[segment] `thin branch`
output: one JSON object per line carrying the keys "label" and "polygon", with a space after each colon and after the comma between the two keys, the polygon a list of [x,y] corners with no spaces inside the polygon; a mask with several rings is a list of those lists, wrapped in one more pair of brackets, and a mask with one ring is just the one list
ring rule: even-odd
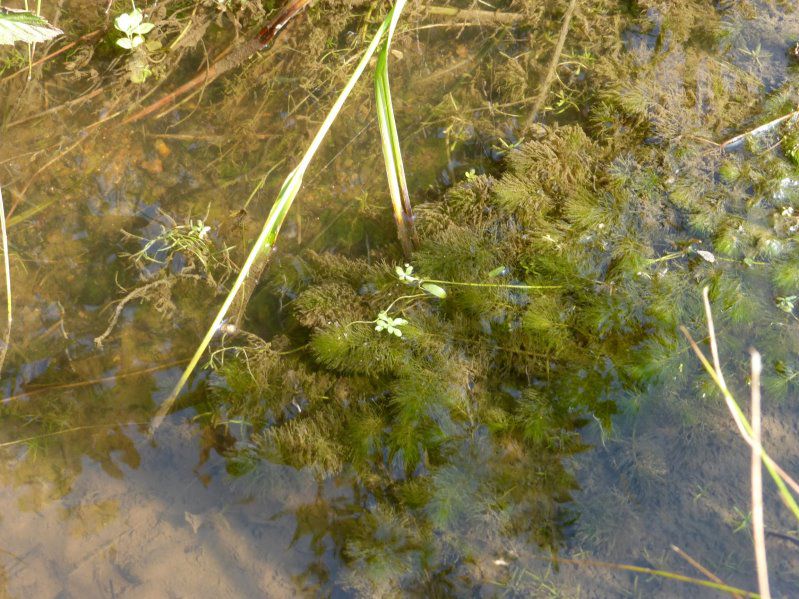
{"label": "thin branch", "polygon": [[429,6],[426,10],[429,15],[476,21],[493,21],[498,23],[511,24],[515,23],[524,19],[525,15],[521,13],[515,13],[474,9],[460,9],[452,7],[438,6]]}
{"label": "thin branch", "polygon": [[723,149],[730,149],[740,144],[749,136],[755,136],[766,133],[785,121],[799,116],[799,110],[797,110],[775,119],[748,131],[735,136],[719,144],[719,147]]}
{"label": "thin branch", "polygon": [[555,78],[561,55],[567,38],[571,20],[576,8],[577,0],[570,0],[570,3],[565,14],[558,39],[552,55],[549,67],[531,112],[526,122],[527,127],[532,126],[536,119],[548,96],[550,88]]}
{"label": "thin branch", "polygon": [[[675,545],[671,545],[671,549],[687,562],[698,571],[704,575],[709,579],[719,584],[724,584],[722,580],[716,575],[680,548]],[[731,596],[735,599],[741,599],[737,593],[731,593]]]}

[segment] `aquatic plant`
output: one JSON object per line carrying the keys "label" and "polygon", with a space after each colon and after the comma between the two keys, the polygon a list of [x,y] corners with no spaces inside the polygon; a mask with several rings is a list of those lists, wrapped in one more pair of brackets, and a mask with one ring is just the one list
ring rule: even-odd
{"label": "aquatic plant", "polygon": [[708,297],[708,289],[704,288],[703,295],[707,321],[712,362],[707,358],[686,329],[682,329],[699,360],[721,393],[741,436],[752,447],[751,474],[752,512],[752,526],[759,587],[761,597],[770,597],[768,568],[766,556],[761,464],[765,466],[778,488],[781,499],[799,523],[799,505],[793,493],[799,496],[799,484],[778,465],[766,452],[761,444],[760,377],[762,370],[761,355],[755,349],[750,350],[751,358],[751,423],[746,417],[727,385],[721,366],[711,307]]}
{"label": "aquatic plant", "polygon": [[[552,54],[552,28],[535,29],[542,14],[561,18],[560,7],[514,3],[529,21],[465,39],[457,55],[499,53],[497,65],[480,60],[469,77],[432,68],[437,58],[429,52],[431,78],[451,84],[445,96],[419,108],[428,120],[412,127],[440,136],[448,156],[415,161],[431,172],[448,159],[446,195],[436,186],[424,193],[427,202],[415,207],[420,243],[406,263],[390,243],[394,231],[364,190],[329,234],[312,217],[304,243],[327,251],[298,251],[287,238],[249,307],[248,319],[220,320],[211,360],[210,398],[202,385],[182,397],[181,407],[194,405],[211,431],[222,431],[231,474],[256,473],[265,458],[313,471],[320,481],[320,496],[297,508],[297,541],[308,537],[319,556],[303,583],[346,587],[368,595],[399,589],[424,595],[464,593],[483,581],[512,576],[503,563],[522,559],[509,548],[517,539],[557,550],[567,541],[576,551],[608,537],[611,526],[564,540],[582,507],[568,501],[575,479],[563,459],[583,449],[582,424],[597,419],[604,436],[617,409],[629,423],[648,408],[638,393],[668,383],[662,410],[683,411],[683,421],[713,426],[703,410],[712,402],[679,400],[697,387],[677,326],[698,327],[703,317],[694,290],[706,284],[718,310],[725,355],[734,356],[752,339],[768,348],[763,384],[786,398],[796,388],[798,367],[794,349],[779,338],[796,317],[796,190],[788,111],[793,110],[790,84],[766,98],[744,66],[759,57],[744,54],[741,63],[706,58],[709,45],[742,42],[732,27],[740,11],[699,2],[624,7],[598,2],[580,5],[566,41]],[[229,243],[213,217],[138,233],[139,264],[164,273],[192,258],[199,277],[222,283],[216,271]],[[321,107],[342,77],[343,51],[334,50],[293,80],[287,101],[263,103],[292,115],[303,101]],[[222,130],[235,120],[229,108],[254,89],[270,91],[287,71],[259,63],[218,84],[222,99],[209,104]],[[199,151],[211,164],[207,191],[265,178],[263,164],[224,151],[220,157]],[[660,488],[663,463],[625,447],[618,463],[644,495]],[[515,129],[537,97],[538,73],[553,81],[550,97],[565,109],[562,121],[583,125],[556,126],[552,102],[541,113],[550,126]],[[287,129],[268,153],[290,158],[307,131]],[[777,117],[787,124],[774,135],[746,135],[737,143],[741,122],[757,126]],[[308,32],[321,48],[339,31],[355,31],[342,9],[334,14],[341,29]],[[330,544],[349,567],[337,581],[325,580]],[[254,149],[255,118],[241,131]],[[345,487],[343,500],[325,492],[325,485]],[[368,225],[349,217],[354,213],[377,215]],[[191,15],[175,42],[199,23]],[[731,33],[721,41],[717,28],[729,26]],[[53,400],[51,419],[65,411]],[[312,216],[334,209],[309,206]],[[368,17],[378,4],[363,2]],[[390,173],[405,169],[391,160]],[[422,189],[433,176],[415,182]]]}
{"label": "aquatic plant", "polygon": [[130,81],[139,84],[144,83],[152,73],[146,53],[160,49],[162,45],[159,40],[152,40],[145,42],[145,36],[155,28],[155,23],[145,21],[142,11],[136,8],[135,3],[132,2],[132,10],[127,13],[122,13],[114,19],[114,27],[125,36],[117,38],[115,43],[119,47],[132,52],[128,65]]}
{"label": "aquatic plant", "polygon": [[[775,274],[792,291],[789,257],[780,248],[792,246],[795,235],[783,221],[792,218],[778,200],[767,206],[771,225],[764,225],[764,202],[751,199],[768,188],[758,169],[771,168],[773,177],[784,175],[777,156],[736,156],[739,167],[733,172],[725,155],[694,155],[679,177],[664,177],[658,154],[634,156],[623,146],[591,139],[582,128],[571,125],[547,129],[542,137],[522,144],[508,155],[508,169],[500,178],[472,175],[447,191],[443,198],[416,206],[420,245],[406,266],[311,252],[280,260],[267,277],[266,291],[283,296],[285,337],[274,338],[262,351],[269,356],[270,379],[235,358],[221,367],[214,393],[228,419],[244,420],[253,433],[230,457],[250,456],[251,469],[263,458],[311,468],[321,477],[342,477],[376,500],[359,523],[370,522],[375,513],[406,513],[403,536],[426,530],[425,551],[414,543],[394,545],[390,557],[374,545],[381,522],[355,533],[343,519],[326,525],[341,528],[343,558],[353,570],[342,583],[374,591],[390,584],[412,585],[403,572],[409,559],[425,571],[444,571],[463,561],[500,551],[500,536],[522,533],[547,546],[558,546],[558,523],[571,517],[562,505],[574,483],[559,460],[583,447],[578,430],[588,418],[597,418],[608,431],[621,392],[633,406],[637,393],[663,381],[686,381],[678,326],[697,326],[704,316],[695,296],[696,282],[707,282],[725,323],[765,337],[769,327],[758,325],[779,317],[767,284]],[[401,319],[400,335],[377,334],[374,314]],[[726,174],[710,194],[697,192],[723,168]],[[486,536],[472,535],[451,523],[461,520]],[[462,496],[485,511],[463,513]],[[445,294],[424,292],[424,282],[438,285]],[[277,382],[285,371],[292,372],[289,389]],[[730,246],[725,231],[746,234]],[[761,280],[760,294],[740,291]],[[715,215],[694,228],[694,215]],[[488,520],[500,528],[486,534]],[[731,352],[736,339],[724,338]],[[480,473],[468,461],[479,459]]]}
{"label": "aquatic plant", "polygon": [[124,37],[116,39],[116,45],[124,49],[133,50],[146,42],[144,36],[151,31],[155,26],[153,23],[145,22],[142,12],[132,2],[132,10],[128,13],[122,13],[114,19],[114,27],[124,34]]}
{"label": "aquatic plant", "polygon": [[[181,390],[191,375],[212,339],[222,325],[227,313],[250,274],[257,259],[265,260],[276,242],[281,227],[291,206],[301,187],[304,174],[353,88],[357,82],[387,31],[391,31],[396,24],[394,16],[400,14],[404,5],[404,0],[400,0],[391,10],[381,26],[375,34],[369,46],[315,136],[299,164],[287,177],[261,231],[220,309],[186,369],[170,395],[163,403],[154,417],[152,428],[156,429],[168,413]],[[382,88],[387,94],[387,85],[383,81]],[[392,162],[400,160],[395,153]]]}

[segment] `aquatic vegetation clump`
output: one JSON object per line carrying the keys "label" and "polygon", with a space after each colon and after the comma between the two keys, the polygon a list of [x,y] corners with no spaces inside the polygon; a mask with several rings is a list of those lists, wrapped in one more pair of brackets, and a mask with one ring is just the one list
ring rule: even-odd
{"label": "aquatic vegetation clump", "polygon": [[[608,429],[622,393],[634,408],[636,395],[659,381],[686,380],[685,356],[677,328],[702,322],[696,287],[707,283],[723,323],[744,328],[767,343],[775,328],[761,325],[778,317],[769,282],[784,293],[782,312],[791,312],[797,277],[792,250],[796,232],[783,181],[792,172],[786,157],[709,154],[690,146],[634,154],[612,138],[603,143],[591,139],[582,128],[571,125],[546,129],[510,153],[503,176],[470,175],[439,199],[415,207],[420,244],[406,268],[332,253],[305,252],[277,264],[259,297],[280,297],[284,335],[265,345],[270,367],[259,372],[240,359],[227,359],[214,392],[215,409],[248,425],[251,434],[232,455],[255,469],[262,458],[311,469],[322,479],[340,477],[373,499],[361,505],[357,533],[348,515],[325,524],[341,535],[341,555],[352,568],[340,584],[374,591],[387,585],[414,586],[406,564],[430,573],[459,569],[469,581],[480,577],[463,564],[503,551],[499,539],[519,534],[547,547],[559,545],[559,525],[572,517],[564,505],[575,485],[561,459],[583,448],[579,429],[591,417]],[[785,351],[776,352],[766,382],[785,393],[799,367]],[[392,335],[375,326],[377,313],[397,322]],[[442,294],[425,293],[419,281],[435,281]],[[664,468],[658,465],[644,487],[656,486]],[[378,541],[386,527],[394,531],[388,544]],[[742,291],[760,280],[760,294]]]}
{"label": "aquatic vegetation clump", "polygon": [[[252,434],[237,451],[237,465],[246,454],[253,469],[261,458],[313,469],[322,478],[347,474],[377,502],[366,510],[360,528],[375,519],[375,528],[343,543],[343,556],[368,581],[389,577],[395,585],[411,583],[402,567],[372,553],[363,543],[378,536],[382,515],[402,511],[409,533],[423,536],[427,550],[404,548],[413,558],[393,558],[399,565],[409,559],[427,571],[454,567],[463,560],[500,551],[499,537],[518,533],[546,546],[558,545],[558,523],[570,517],[562,505],[574,484],[561,458],[583,448],[578,429],[593,416],[608,426],[616,406],[610,393],[647,384],[659,369],[644,366],[672,351],[676,324],[690,302],[672,294],[688,292],[679,278],[703,263],[685,251],[661,255],[671,229],[660,219],[646,218],[652,202],[666,203],[667,195],[645,195],[655,176],[627,157],[619,159],[589,140],[579,127],[547,129],[546,136],[519,147],[502,179],[476,175],[451,189],[442,200],[420,205],[416,218],[422,245],[413,255],[414,275],[446,288],[444,296],[412,291],[390,264],[310,252],[283,261],[270,275],[266,287],[285,299],[283,336],[264,349],[268,368],[254,368],[252,360],[226,359],[213,396],[229,420],[245,420]],[[376,332],[372,317],[382,311],[402,318],[401,335]]]}

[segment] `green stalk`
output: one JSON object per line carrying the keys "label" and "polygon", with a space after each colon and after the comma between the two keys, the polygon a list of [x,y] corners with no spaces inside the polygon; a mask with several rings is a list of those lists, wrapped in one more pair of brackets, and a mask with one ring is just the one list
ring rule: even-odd
{"label": "green stalk", "polygon": [[517,289],[531,290],[534,289],[560,289],[564,287],[561,285],[536,285],[514,284],[490,283],[462,282],[445,280],[425,279],[418,279],[422,283],[437,283],[455,286],[469,287],[488,288]]}
{"label": "green stalk", "polygon": [[722,372],[718,355],[718,349],[707,286],[703,290],[703,298],[706,314],[713,364],[709,361],[685,328],[681,327],[683,333],[687,338],[694,352],[722,394],[729,411],[744,441],[752,447],[759,451],[762,461],[777,487],[782,500],[799,522],[799,505],[787,486],[792,486],[795,492],[799,493],[799,486],[766,452],[760,443],[755,444],[753,437],[753,430],[744,413],[727,386]]}
{"label": "green stalk", "polygon": [[552,563],[565,563],[577,566],[599,567],[626,571],[650,575],[700,586],[714,589],[723,592],[752,599],[761,599],[760,595],[756,593],[721,583],[697,578],[662,570],[632,565],[598,561],[585,559],[553,558]]}
{"label": "green stalk", "polygon": [[414,236],[412,210],[401,152],[391,97],[388,70],[388,59],[391,43],[399,17],[406,0],[397,0],[389,26],[385,42],[378,56],[375,74],[375,89],[377,114],[381,138],[381,142],[392,205],[399,238],[406,258],[410,258],[412,250],[412,240]]}
{"label": "green stalk", "polygon": [[287,177],[269,214],[263,228],[232,287],[211,325],[181,377],[166,400],[162,403],[152,421],[150,428],[151,432],[156,430],[169,412],[183,387],[191,376],[212,339],[223,323],[231,306],[249,274],[252,267],[259,255],[269,253],[273,248],[283,222],[293,202],[301,187],[303,177],[311,161],[341,110],[346,100],[374,54],[394,17],[398,13],[397,8],[404,4],[404,0],[399,0],[378,29],[358,65],[323,122],[299,164]]}

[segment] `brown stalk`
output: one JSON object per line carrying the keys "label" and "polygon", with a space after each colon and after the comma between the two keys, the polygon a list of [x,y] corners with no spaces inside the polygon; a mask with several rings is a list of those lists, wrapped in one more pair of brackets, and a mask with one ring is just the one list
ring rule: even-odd
{"label": "brown stalk", "polygon": [[761,355],[755,350],[751,348],[751,423],[752,435],[751,470],[752,523],[753,531],[753,539],[759,591],[762,599],[771,599],[769,584],[765,543],[762,482],[762,462],[760,394],[760,377],[762,369]]}
{"label": "brown stalk", "polygon": [[559,36],[553,52],[549,67],[535,102],[526,123],[528,127],[532,126],[535,121],[549,94],[550,89],[555,77],[565,43],[569,30],[571,20],[576,8],[577,0],[571,0],[564,17]]}
{"label": "brown stalk", "polygon": [[[717,584],[724,584],[722,580],[716,575],[680,548],[675,545],[671,545],[671,549],[692,566],[698,571]],[[735,599],[741,599],[741,596],[736,593],[731,593],[731,596]]]}

